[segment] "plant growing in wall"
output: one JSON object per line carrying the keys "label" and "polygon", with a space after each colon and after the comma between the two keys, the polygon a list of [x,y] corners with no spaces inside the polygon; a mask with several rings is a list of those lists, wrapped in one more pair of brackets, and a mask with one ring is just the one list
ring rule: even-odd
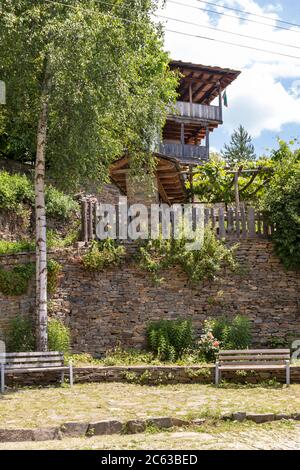
{"label": "plant growing in wall", "polygon": [[107,267],[111,265],[119,265],[122,261],[125,255],[125,247],[118,245],[113,239],[109,239],[102,241],[94,241],[92,242],[87,254],[82,257],[82,262],[84,266],[87,270],[96,272],[101,271]]}
{"label": "plant growing in wall", "polygon": [[16,265],[12,269],[7,270],[0,266],[0,292],[5,295],[10,296],[16,296],[21,295],[26,293],[28,288],[29,282],[33,276],[35,271],[35,266],[31,263],[26,264]]}
{"label": "plant growing in wall", "polygon": [[152,279],[157,283],[162,282],[161,272],[174,266],[180,267],[187,275],[193,285],[203,280],[216,280],[219,272],[226,267],[233,271],[236,267],[234,255],[237,245],[230,248],[226,247],[222,241],[218,240],[213,232],[210,228],[205,228],[204,242],[199,250],[187,250],[186,245],[187,241],[185,237],[179,239],[163,240],[162,238],[148,241],[144,246],[140,247],[139,260],[139,266],[151,273]]}

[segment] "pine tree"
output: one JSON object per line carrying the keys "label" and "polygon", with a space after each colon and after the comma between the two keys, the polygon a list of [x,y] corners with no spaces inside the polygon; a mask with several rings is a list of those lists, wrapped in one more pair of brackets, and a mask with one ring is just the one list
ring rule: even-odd
{"label": "pine tree", "polygon": [[225,145],[221,153],[224,159],[231,165],[239,163],[246,161],[252,161],[256,159],[255,151],[254,147],[252,143],[252,138],[241,124],[238,129],[233,132],[229,145]]}

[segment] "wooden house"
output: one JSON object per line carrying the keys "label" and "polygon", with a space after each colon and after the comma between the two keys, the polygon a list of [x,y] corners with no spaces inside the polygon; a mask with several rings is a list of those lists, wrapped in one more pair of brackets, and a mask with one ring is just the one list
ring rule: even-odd
{"label": "wooden house", "polygon": [[[157,159],[156,180],[157,200],[168,204],[188,202],[188,193],[186,189],[186,179],[190,177],[193,166],[209,160],[209,149],[210,133],[223,124],[223,110],[222,95],[225,90],[238,76],[241,72],[233,70],[176,61],[172,61],[170,65],[171,69],[179,70],[181,77],[178,89],[178,100],[174,108],[170,110],[163,132],[163,140],[157,146],[155,155]],[[124,157],[112,164],[110,172],[112,180],[121,190],[125,194],[129,193],[127,176],[129,168],[129,157]],[[212,104],[215,100],[218,104]]]}

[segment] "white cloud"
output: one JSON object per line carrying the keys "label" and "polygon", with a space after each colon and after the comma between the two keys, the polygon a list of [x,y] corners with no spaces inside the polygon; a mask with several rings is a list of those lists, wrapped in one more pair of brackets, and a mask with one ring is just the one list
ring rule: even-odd
{"label": "white cloud", "polygon": [[[291,123],[300,124],[300,60],[294,59],[227,45],[207,40],[188,37],[166,31],[165,43],[173,58],[198,63],[234,68],[242,71],[242,75],[228,88],[229,106],[224,115],[224,128],[230,133],[238,124],[242,123],[254,137],[259,137],[264,130],[279,132],[283,125]],[[170,29],[236,43],[295,56],[300,57],[300,28],[297,32],[274,29],[276,19],[280,19],[281,7],[278,3],[270,3],[262,9],[254,0],[224,0],[222,4],[260,15],[267,16],[270,20],[251,17],[253,20],[271,24],[273,27],[242,21],[237,18],[237,14],[231,11],[225,12],[233,17],[211,15],[206,12],[196,9],[178,5],[168,1],[166,8],[160,11],[161,15],[209,26],[245,35],[262,38],[264,41],[248,39],[196,26],[189,25],[173,21],[167,21],[166,28]],[[179,2],[202,8],[212,9],[212,7],[194,0],[178,0]],[[282,46],[266,42],[266,40],[293,45],[294,47]],[[285,87],[281,82],[287,79],[293,83]]]}

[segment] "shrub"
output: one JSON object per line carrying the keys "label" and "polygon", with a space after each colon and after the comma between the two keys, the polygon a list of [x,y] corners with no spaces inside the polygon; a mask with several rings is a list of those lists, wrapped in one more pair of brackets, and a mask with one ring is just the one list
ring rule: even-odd
{"label": "shrub", "polygon": [[147,331],[148,348],[161,360],[174,362],[192,345],[194,336],[191,321],[179,319],[175,321],[167,320],[162,320],[149,324]]}
{"label": "shrub", "polygon": [[276,229],[273,236],[276,251],[286,268],[291,269],[300,269],[300,165],[300,150],[293,153],[285,143],[281,143],[280,148],[273,156],[276,162],[275,168],[275,172],[262,203],[264,210],[268,212],[269,221],[275,225]]}
{"label": "shrub", "polygon": [[231,320],[225,317],[218,319],[211,320],[207,322],[207,326],[211,328],[212,335],[220,342],[221,349],[246,349],[250,346],[251,342],[251,323],[249,319],[244,316],[238,315]]}
{"label": "shrub", "polygon": [[35,341],[34,328],[33,324],[31,320],[20,316],[16,316],[11,322],[6,337],[7,352],[20,352],[33,351],[35,347]]}
{"label": "shrub", "polygon": [[25,240],[15,241],[10,241],[0,240],[0,254],[12,254],[16,253],[34,251],[35,247],[35,246],[34,242],[29,241]]}
{"label": "shrub", "polygon": [[213,280],[217,279],[217,276],[223,267],[227,267],[232,270],[236,268],[236,264],[234,258],[234,252],[237,247],[227,248],[223,242],[217,239],[214,233],[210,228],[206,228],[204,236],[204,242],[199,250],[188,250],[186,247],[187,239],[183,237],[179,239],[163,240],[162,238],[150,241],[140,248],[140,258],[139,263],[141,268],[145,269],[150,272],[152,277],[155,282],[162,282],[160,272],[165,269],[175,266],[179,266],[186,273],[193,284],[197,283],[204,279]]}
{"label": "shrub", "polygon": [[32,204],[34,201],[34,195],[33,186],[31,182],[25,175],[21,175],[15,174],[12,175],[5,171],[0,173],[0,209],[11,210],[19,210],[24,203]]}
{"label": "shrub", "polygon": [[102,271],[106,267],[110,265],[118,265],[122,260],[125,254],[125,248],[122,246],[118,246],[115,241],[111,239],[108,239],[104,241],[93,241],[88,252],[82,259],[83,264],[87,270],[94,271]]}
{"label": "shrub", "polygon": [[65,220],[70,219],[79,209],[78,202],[74,201],[72,197],[68,195],[63,193],[57,189],[50,185],[46,188],[45,197],[46,207],[46,211],[48,216]]}
{"label": "shrub", "polygon": [[48,347],[49,351],[58,351],[68,353],[70,349],[71,340],[70,336],[70,332],[69,328],[64,325],[60,320],[54,319],[49,319],[48,324]]}
{"label": "shrub", "polygon": [[16,296],[24,294],[27,292],[29,282],[35,272],[35,268],[34,264],[28,263],[29,264],[18,265],[9,270],[4,269],[0,265],[0,290],[4,295],[11,296]]}
{"label": "shrub", "polygon": [[[10,174],[4,171],[5,172],[0,172],[0,209],[9,210],[21,211],[24,205],[30,206],[32,209],[34,204],[34,189],[32,181],[26,175]],[[46,186],[46,211],[48,216],[64,220],[70,219],[79,209],[78,203],[70,196],[62,192],[50,185]]]}

